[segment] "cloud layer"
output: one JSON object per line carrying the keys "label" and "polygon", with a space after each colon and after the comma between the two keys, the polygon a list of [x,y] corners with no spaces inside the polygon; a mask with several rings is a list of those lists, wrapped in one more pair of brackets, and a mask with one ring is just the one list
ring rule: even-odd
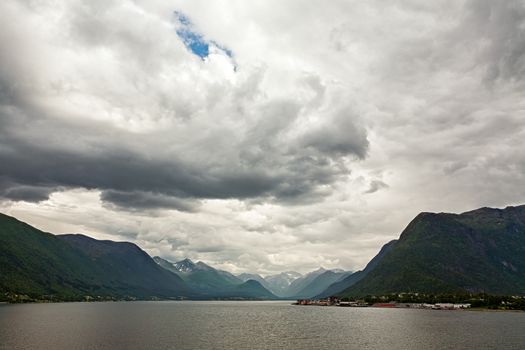
{"label": "cloud layer", "polygon": [[[104,237],[133,240],[152,253],[168,257],[201,259],[233,271],[274,272],[293,269],[304,271],[319,266],[358,269],[419,210],[459,211],[485,205],[501,206],[525,202],[524,102],[525,46],[525,7],[521,1],[438,1],[424,4],[418,1],[369,2],[273,1],[162,2],[152,1],[7,1],[0,4],[0,194],[2,209],[43,227],[64,232],[75,230]],[[207,55],[196,55],[180,32],[209,44]],[[192,26],[180,20],[182,13]]]}

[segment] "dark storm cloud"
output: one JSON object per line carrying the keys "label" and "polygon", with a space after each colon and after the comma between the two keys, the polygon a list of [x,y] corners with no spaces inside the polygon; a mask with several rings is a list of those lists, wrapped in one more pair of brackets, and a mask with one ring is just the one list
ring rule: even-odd
{"label": "dark storm cloud", "polygon": [[[133,146],[126,148],[133,136],[121,131],[95,123],[91,125],[70,123],[65,121],[25,114],[22,108],[9,108],[4,106],[1,110],[0,143],[0,176],[4,180],[1,195],[12,200],[43,200],[51,193],[53,188],[81,188],[103,190],[101,200],[113,203],[118,207],[140,209],[155,208],[172,208],[182,210],[191,210],[196,207],[192,199],[217,198],[246,198],[271,197],[275,199],[296,198],[316,192],[317,185],[333,183],[345,171],[332,166],[324,157],[306,155],[297,150],[293,153],[282,155],[274,147],[267,144],[280,129],[274,125],[267,125],[272,132],[259,134],[257,139],[243,144],[249,147],[263,147],[266,153],[258,159],[244,159],[243,166],[226,161],[222,165],[220,161],[211,163],[201,162],[199,154],[195,160],[179,159],[176,152],[164,156],[154,153],[155,145],[150,154],[135,150]],[[15,129],[26,123],[23,133]],[[142,147],[149,148],[146,142]]]}
{"label": "dark storm cloud", "polygon": [[127,192],[110,190],[107,190],[102,192],[100,197],[103,201],[112,203],[123,209],[139,210],[156,209],[176,209],[182,211],[191,211],[196,208],[190,201],[186,201],[175,197],[160,194],[156,194],[149,192],[143,192],[131,191]]}
{"label": "dark storm cloud", "polygon": [[48,199],[49,195],[58,189],[52,188],[32,186],[22,186],[15,184],[8,185],[4,184],[5,185],[0,184],[0,198],[4,198],[9,200],[18,201],[35,202],[39,202]]}
{"label": "dark storm cloud", "polygon": [[348,155],[355,155],[364,160],[369,146],[365,130],[359,128],[354,121],[356,116],[350,117],[342,110],[334,119],[331,124],[322,127],[317,130],[313,130],[307,133],[303,140],[303,146],[315,149],[329,157],[338,157]]}

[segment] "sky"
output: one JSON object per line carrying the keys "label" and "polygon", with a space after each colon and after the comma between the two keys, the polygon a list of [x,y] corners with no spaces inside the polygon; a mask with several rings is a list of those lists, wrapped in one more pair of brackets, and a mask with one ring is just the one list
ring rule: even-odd
{"label": "sky", "polygon": [[0,211],[52,233],[83,233],[96,238],[133,241],[149,253],[173,260],[192,258],[235,273],[256,272],[265,275],[290,270],[305,272],[319,268],[362,269],[387,241],[397,238],[412,218],[422,211],[458,213],[485,206],[500,207],[525,203],[525,1],[506,0],[368,1],[232,0],[210,1],[194,0],[89,0],[4,0],[0,2]]}

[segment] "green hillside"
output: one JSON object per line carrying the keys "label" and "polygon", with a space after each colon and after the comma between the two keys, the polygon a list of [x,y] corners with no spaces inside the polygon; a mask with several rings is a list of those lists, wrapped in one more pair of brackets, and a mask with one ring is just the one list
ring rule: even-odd
{"label": "green hillside", "polygon": [[140,297],[156,296],[163,297],[189,296],[194,294],[184,281],[178,276],[165,270],[156,264],[150,256],[136,245],[128,242],[116,242],[105,240],[97,240],[84,235],[62,235],[58,237],[89,257],[92,265],[98,267],[98,271],[104,271],[97,276],[103,285],[120,294],[131,293]]}
{"label": "green hillside", "polygon": [[500,209],[483,208],[461,214],[433,213],[421,213],[409,224],[393,247],[365,277],[340,294],[345,296],[372,294],[382,294],[394,292],[416,292],[433,293],[456,292],[484,292],[494,294],[525,295],[525,206]]}
{"label": "green hillside", "polygon": [[68,244],[52,234],[42,232],[9,216],[0,214],[0,291],[28,295],[32,297],[39,297],[45,295],[55,295],[61,298],[76,298],[80,294],[95,292],[103,292],[96,285],[98,271],[94,271],[90,265],[88,257],[71,248]]}
{"label": "green hillside", "polygon": [[[11,217],[0,214],[0,295],[22,294],[34,299],[69,300],[81,300],[86,296],[147,298],[154,297],[174,297],[189,296],[194,294],[178,276],[167,272],[157,266],[147,254],[131,243],[124,244],[107,241],[97,241],[84,236],[57,236],[43,232]],[[80,241],[89,242],[89,248],[83,247]]]}

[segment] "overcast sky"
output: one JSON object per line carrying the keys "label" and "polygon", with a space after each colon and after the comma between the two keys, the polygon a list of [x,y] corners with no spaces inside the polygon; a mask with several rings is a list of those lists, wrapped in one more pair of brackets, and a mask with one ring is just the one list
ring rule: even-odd
{"label": "overcast sky", "polygon": [[483,206],[501,207],[525,203],[525,2],[509,0],[444,1],[252,0],[211,1],[195,0],[120,0],[1,0],[0,5],[0,210],[52,233],[83,233],[97,238],[134,241],[151,254],[174,260],[188,257],[234,272],[274,273],[289,270],[304,272],[320,267],[359,270],[388,241],[396,237],[416,214],[422,211],[460,212]]}

